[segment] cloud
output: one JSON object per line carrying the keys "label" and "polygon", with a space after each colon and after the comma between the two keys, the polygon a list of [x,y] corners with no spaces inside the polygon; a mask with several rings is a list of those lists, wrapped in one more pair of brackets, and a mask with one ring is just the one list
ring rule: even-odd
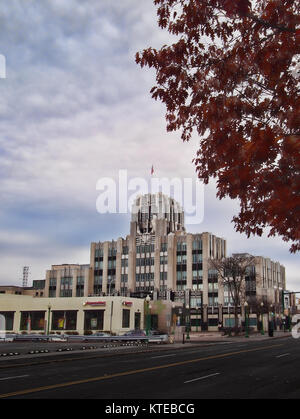
{"label": "cloud", "polygon": [[[123,0],[119,2],[108,0],[43,0],[11,0],[0,7],[0,53],[6,56],[7,78],[0,80],[0,226],[3,232],[0,238],[3,272],[0,281],[14,283],[24,264],[31,266],[32,279],[41,279],[51,264],[71,262],[87,263],[89,259],[89,242],[96,240],[107,240],[128,234],[130,215],[101,215],[96,212],[96,182],[100,177],[109,176],[117,179],[119,169],[128,169],[128,177],[137,176],[148,177],[153,163],[156,177],[196,177],[192,161],[199,143],[196,136],[188,143],[181,143],[180,133],[166,133],[164,116],[165,107],[151,99],[149,92],[154,82],[154,70],[141,70],[134,62],[135,53],[149,46],[159,47],[173,39],[157,27],[155,10],[152,0]],[[205,187],[205,219],[200,225],[187,227],[191,231],[209,231],[228,240],[229,250],[249,249],[285,263],[290,277],[296,282],[297,268],[297,256],[288,254],[288,246],[279,239],[256,238],[249,240],[235,232],[230,220],[238,208],[237,203],[230,200],[219,201],[215,197],[215,184]]]}

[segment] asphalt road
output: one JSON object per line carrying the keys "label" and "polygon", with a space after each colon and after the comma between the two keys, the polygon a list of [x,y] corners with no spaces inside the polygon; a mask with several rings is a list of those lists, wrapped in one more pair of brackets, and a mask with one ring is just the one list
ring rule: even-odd
{"label": "asphalt road", "polygon": [[140,349],[136,354],[125,351],[121,353],[108,353],[70,354],[37,359],[10,360],[6,363],[0,362],[0,399],[22,398],[37,399],[88,399],[119,400],[138,399],[163,399],[182,400],[216,398],[300,398],[300,339],[287,338],[259,341],[238,342],[195,346],[187,345],[181,349],[159,347],[148,351]]}

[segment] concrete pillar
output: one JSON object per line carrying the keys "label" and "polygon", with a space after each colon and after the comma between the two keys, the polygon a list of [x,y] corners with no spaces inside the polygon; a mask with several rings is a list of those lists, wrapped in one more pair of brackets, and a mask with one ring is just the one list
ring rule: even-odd
{"label": "concrete pillar", "polygon": [[60,297],[60,293],[61,279],[61,272],[62,272],[61,270],[57,270],[56,273],[56,279],[57,277],[56,284],[56,298],[59,298]]}
{"label": "concrete pillar", "polygon": [[121,287],[121,266],[122,252],[123,242],[122,238],[118,238],[117,242],[117,246],[116,265],[116,276],[115,289],[116,291],[120,291]]}
{"label": "concrete pillar", "polygon": [[50,270],[48,270],[46,271],[45,286],[44,293],[44,297],[49,297],[49,293],[50,277]]}
{"label": "concrete pillar", "polygon": [[192,255],[193,243],[193,236],[192,234],[188,234],[186,235],[187,251],[187,289],[193,290],[192,289],[192,269],[193,259]]}
{"label": "concrete pillar", "polygon": [[70,270],[72,278],[72,297],[76,297],[76,292],[77,280],[77,276],[81,276],[80,268],[76,269],[76,268]]}
{"label": "concrete pillar", "polygon": [[[91,270],[89,276],[89,283],[87,287],[85,285],[85,294],[83,295],[93,294],[94,284],[94,277],[95,261],[95,257],[96,243],[91,243],[90,250],[90,266]],[[87,294],[86,293],[87,290]]]}
{"label": "concrete pillar", "polygon": [[109,242],[105,241],[103,245],[103,275],[102,292],[103,292],[106,294],[107,294],[108,284],[107,285],[108,277],[108,252]]}
{"label": "concrete pillar", "polygon": [[160,286],[160,255],[161,241],[161,237],[156,235],[155,238],[155,245],[154,252],[155,250],[154,263],[154,289],[155,289],[159,290]]}
{"label": "concrete pillar", "polygon": [[136,286],[136,223],[131,222],[131,234],[128,240],[128,247],[129,245],[128,254],[128,291],[134,291]]}
{"label": "concrete pillar", "polygon": [[176,242],[174,233],[169,233],[168,238],[168,265],[167,284],[167,288],[170,289],[176,289]]}

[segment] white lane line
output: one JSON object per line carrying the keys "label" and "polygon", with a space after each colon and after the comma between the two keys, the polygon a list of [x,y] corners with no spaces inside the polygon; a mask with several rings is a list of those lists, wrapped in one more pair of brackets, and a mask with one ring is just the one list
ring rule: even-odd
{"label": "white lane line", "polygon": [[166,354],[168,355],[164,355],[151,357],[151,359],[158,358],[168,357],[172,356],[176,356],[178,354]]}
{"label": "white lane line", "polygon": [[185,383],[189,383],[194,381],[201,380],[214,376],[221,374],[219,373],[215,373],[213,374],[212,374],[205,376],[194,379],[187,381],[183,382]]}
{"label": "white lane line", "polygon": [[290,353],[286,353],[284,354],[282,354],[275,357],[278,358],[290,355]]}
{"label": "white lane line", "polygon": [[0,378],[0,381],[8,380],[13,379],[27,377],[29,377],[29,375],[23,375],[19,376],[15,376],[11,377]]}

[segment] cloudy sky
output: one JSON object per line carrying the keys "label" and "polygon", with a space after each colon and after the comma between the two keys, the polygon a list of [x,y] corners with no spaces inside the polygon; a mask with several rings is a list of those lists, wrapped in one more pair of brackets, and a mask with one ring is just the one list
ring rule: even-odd
{"label": "cloudy sky", "polygon": [[[166,133],[163,105],[151,99],[149,92],[154,83],[154,71],[142,69],[135,64],[135,53],[149,46],[159,47],[169,41],[168,35],[158,28],[156,22],[156,11],[151,0],[123,0],[115,2],[108,0],[11,0],[0,4],[0,53],[6,57],[6,79],[0,79],[0,193],[1,197],[0,216],[0,284],[21,284],[23,265],[30,266],[30,284],[33,279],[43,279],[50,264],[71,263],[89,263],[89,242],[115,239],[128,234],[130,214],[99,214],[96,210],[96,200],[100,193],[96,189],[97,180],[107,177],[118,180],[119,169],[127,170],[129,178],[138,177],[149,179],[152,163],[157,177],[196,178],[192,159],[197,148],[197,136],[190,143],[182,144],[179,133]],[[235,232],[231,219],[238,209],[237,203],[230,200],[218,201],[214,183],[204,188],[204,217],[201,223],[186,226],[189,232],[209,231],[227,239],[229,253],[239,251],[270,257],[286,266],[288,288],[299,288],[299,255],[290,255],[288,245],[277,238],[250,238]]]}

